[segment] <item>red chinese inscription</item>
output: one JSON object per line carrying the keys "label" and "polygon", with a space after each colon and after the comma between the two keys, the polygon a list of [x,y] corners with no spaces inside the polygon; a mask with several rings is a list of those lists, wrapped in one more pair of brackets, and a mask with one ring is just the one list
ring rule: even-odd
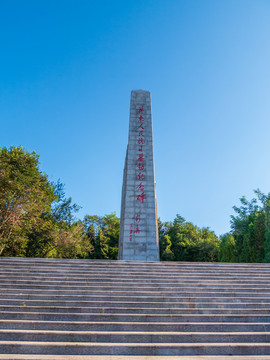
{"label": "red chinese inscription", "polygon": [[140,216],[141,210],[137,213],[136,218],[136,222],[140,222]]}
{"label": "red chinese inscription", "polygon": [[132,241],[133,225],[131,223],[130,226],[130,241]]}
{"label": "red chinese inscription", "polygon": [[140,191],[144,191],[144,186],[141,181],[140,183],[137,187],[138,190]]}
{"label": "red chinese inscription", "polygon": [[[145,170],[145,165],[143,162],[145,161],[144,156],[144,143],[145,145],[144,136],[144,128],[145,130],[144,121],[144,115],[143,117],[144,109],[142,105],[137,111],[138,115],[137,119],[138,123],[137,128],[137,141],[139,154],[138,155],[136,168],[138,169],[137,175],[137,179],[140,180],[140,184],[136,186],[136,190],[140,193],[135,195],[138,202],[141,202],[143,205],[146,199],[146,195],[144,191],[145,188],[144,183],[145,177],[144,173],[141,172]],[[141,210],[139,210],[136,215],[136,223],[137,223],[132,230],[134,234],[138,234],[141,230],[138,223],[140,223],[141,219]]]}
{"label": "red chinese inscription", "polygon": [[137,195],[137,201],[141,201],[143,205],[145,198],[146,200],[146,195],[143,191],[141,194]]}
{"label": "red chinese inscription", "polygon": [[144,170],[144,164],[140,163],[139,164],[138,162],[137,167],[139,170]]}

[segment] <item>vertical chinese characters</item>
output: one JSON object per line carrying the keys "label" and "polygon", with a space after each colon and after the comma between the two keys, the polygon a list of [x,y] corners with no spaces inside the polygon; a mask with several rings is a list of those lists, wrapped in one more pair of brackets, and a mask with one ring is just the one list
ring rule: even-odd
{"label": "vertical chinese characters", "polygon": [[133,225],[131,223],[130,226],[130,241],[132,241]]}
{"label": "vertical chinese characters", "polygon": [[[144,151],[145,139],[144,141],[145,134],[144,109],[141,105],[137,111],[137,123],[136,123],[138,154],[136,168],[137,171],[136,176],[136,180],[139,180],[139,184],[136,187],[136,203],[141,206],[145,203],[146,195],[144,190],[145,170],[144,155]],[[141,224],[140,226],[141,216],[141,207],[136,216],[136,224],[134,233],[139,234],[141,230]]]}

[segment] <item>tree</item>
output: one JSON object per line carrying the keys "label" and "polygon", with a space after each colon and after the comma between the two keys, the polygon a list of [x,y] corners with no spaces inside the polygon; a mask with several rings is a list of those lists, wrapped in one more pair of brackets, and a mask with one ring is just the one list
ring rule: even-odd
{"label": "tree", "polygon": [[26,234],[42,226],[42,219],[51,209],[51,204],[56,198],[53,185],[48,179],[46,174],[41,172],[39,168],[39,156],[34,152],[30,153],[21,147],[13,147],[9,148],[0,148],[0,255],[13,256],[23,256],[25,253],[28,239]]}
{"label": "tree", "polygon": [[64,185],[59,181],[55,183],[49,181],[47,175],[39,169],[39,156],[34,152],[30,153],[21,147],[12,147],[8,149],[6,148],[0,148],[0,255],[5,256],[57,257],[71,258],[82,257],[87,257],[92,248],[90,243],[84,239],[84,227],[82,223],[75,218],[75,214],[79,209],[78,205],[72,203],[71,197],[65,198]]}
{"label": "tree", "polygon": [[162,237],[160,243],[161,256],[160,256],[163,261],[173,261],[175,257],[174,254],[171,249],[172,243],[169,235],[167,234],[163,236]]}
{"label": "tree", "polygon": [[[234,246],[233,254],[233,260],[239,262],[270,262],[270,194],[264,194],[258,189],[254,191],[256,197],[249,201],[243,196],[240,200],[241,204],[240,208],[235,206],[233,208],[237,215],[231,216],[231,223],[232,235],[234,239],[234,244],[233,246],[232,241],[230,245],[231,251]],[[220,255],[221,259],[227,259],[226,251],[228,251],[225,241],[226,239],[221,239],[222,246]]]}
{"label": "tree", "polygon": [[235,260],[235,240],[232,234],[228,233],[226,234],[225,234],[220,237],[219,256],[219,261],[224,262],[234,262]]}
{"label": "tree", "polygon": [[190,222],[186,222],[184,218],[177,214],[176,217],[172,223],[167,222],[163,224],[159,221],[160,237],[160,256],[161,260],[191,261],[217,261],[219,242],[217,236],[207,228],[203,228],[201,229]]}
{"label": "tree", "polygon": [[89,242],[92,247],[92,252],[88,254],[90,258],[101,259],[117,259],[118,255],[118,244],[120,224],[120,219],[114,213],[100,217],[95,215],[93,216],[87,215],[84,219],[84,234],[85,240]]}

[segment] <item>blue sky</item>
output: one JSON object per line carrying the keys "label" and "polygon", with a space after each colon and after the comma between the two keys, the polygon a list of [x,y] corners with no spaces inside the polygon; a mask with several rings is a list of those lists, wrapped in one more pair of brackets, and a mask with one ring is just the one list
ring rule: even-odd
{"label": "blue sky", "polygon": [[177,213],[200,227],[208,226],[218,234],[229,231],[233,205],[239,205],[239,198],[244,195],[251,199],[254,189],[259,188],[264,192],[270,192],[270,45],[270,0],[190,0],[82,1],[50,1],[8,0],[0,4],[1,55],[0,60],[0,100],[1,146],[21,145],[29,151],[35,150],[40,156],[41,168],[54,181],[59,178],[65,184],[66,195],[82,206],[79,215],[92,214],[101,215],[115,211],[119,216],[123,169],[128,133],[130,90],[145,89],[152,93],[155,168],[157,187],[158,213],[162,220],[172,220]]}

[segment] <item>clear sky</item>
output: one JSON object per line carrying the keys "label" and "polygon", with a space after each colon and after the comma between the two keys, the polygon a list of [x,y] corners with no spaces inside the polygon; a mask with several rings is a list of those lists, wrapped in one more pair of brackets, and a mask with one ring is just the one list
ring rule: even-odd
{"label": "clear sky", "polygon": [[35,150],[40,155],[41,167],[53,182],[59,178],[66,186],[66,195],[82,206],[79,217],[89,214],[103,215],[115,211],[119,216],[124,162],[128,136],[130,90],[144,89],[152,93],[155,168],[157,187],[158,213],[162,220],[173,220],[177,213],[200,227],[208,226],[218,234],[229,231],[233,205],[239,205],[239,197],[245,195],[251,199],[254,189],[259,188],[265,193],[270,191],[270,0],[127,0],[123,1],[61,0],[32,1],[10,0],[0,2],[0,29],[1,45],[0,68],[0,96],[1,146],[21,145],[29,151]]}

